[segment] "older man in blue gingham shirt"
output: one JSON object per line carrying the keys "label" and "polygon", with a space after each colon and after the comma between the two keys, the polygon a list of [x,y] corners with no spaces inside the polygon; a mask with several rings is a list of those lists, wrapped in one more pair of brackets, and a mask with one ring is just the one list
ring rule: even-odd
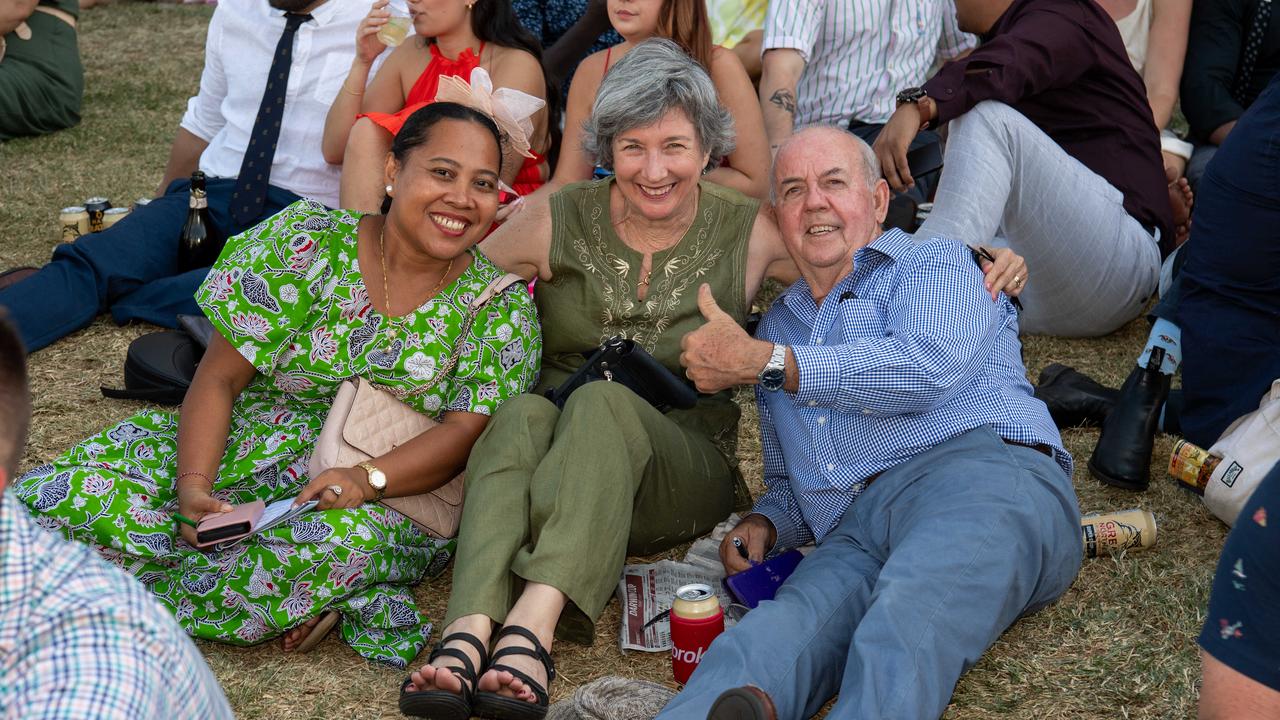
{"label": "older man in blue gingham shirt", "polygon": [[810,128],[781,147],[774,172],[775,211],[781,235],[803,278],[775,302],[752,341],[718,308],[705,285],[699,298],[708,324],[685,337],[683,359],[689,376],[704,392],[740,383],[756,383],[767,491],[720,548],[728,572],[744,570],[764,555],[808,542],[819,543],[770,602],[763,603],[711,646],[683,692],[667,706],[661,718],[808,718],[838,693],[831,718],[932,718],[943,713],[958,678],[1017,617],[1052,601],[1071,584],[1081,560],[1079,513],[1071,480],[1072,462],[1044,405],[1033,397],[1020,358],[1016,309],[1005,296],[989,292],[968,248],[953,239],[912,237],[899,231],[880,232],[889,195],[870,147],[842,130]]}

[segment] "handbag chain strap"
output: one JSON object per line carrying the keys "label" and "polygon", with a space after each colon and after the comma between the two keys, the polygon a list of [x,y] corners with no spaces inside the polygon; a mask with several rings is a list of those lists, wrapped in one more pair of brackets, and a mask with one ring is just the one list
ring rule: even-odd
{"label": "handbag chain strap", "polygon": [[473,299],[468,308],[468,312],[457,341],[448,361],[436,374],[435,379],[432,383],[410,390],[397,387],[379,385],[371,382],[376,387],[389,393],[401,401],[411,397],[416,397],[431,391],[445,378],[450,376],[460,359],[462,349],[480,312],[489,301],[512,285],[523,280],[520,276],[508,273],[491,281],[480,294]]}

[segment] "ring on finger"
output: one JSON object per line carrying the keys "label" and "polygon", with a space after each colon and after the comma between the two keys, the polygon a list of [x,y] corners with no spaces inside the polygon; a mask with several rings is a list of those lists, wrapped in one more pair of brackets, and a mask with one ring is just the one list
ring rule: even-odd
{"label": "ring on finger", "polygon": [[1013,276],[1013,287],[1018,288],[1022,286],[1024,282],[1022,278],[1018,273]]}
{"label": "ring on finger", "polygon": [[343,492],[343,488],[339,485],[333,484],[328,486],[327,485],[327,489],[333,492],[335,496],[340,497]]}

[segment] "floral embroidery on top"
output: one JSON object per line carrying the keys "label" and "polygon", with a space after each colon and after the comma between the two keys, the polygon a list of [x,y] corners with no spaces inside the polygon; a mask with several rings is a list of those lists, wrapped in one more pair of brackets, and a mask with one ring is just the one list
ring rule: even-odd
{"label": "floral embroidery on top", "polygon": [[[723,211],[710,204],[700,207],[686,235],[659,260],[660,253],[654,253],[653,281],[642,304],[637,301],[632,279],[632,262],[610,249],[601,220],[607,213],[607,201],[596,205],[588,214],[590,238],[573,237],[572,246],[582,266],[600,280],[602,305],[600,342],[616,335],[632,339],[650,353],[654,352],[659,338],[669,327],[684,295],[695,282],[707,275],[724,254],[723,249],[709,239],[709,231],[717,226]],[[584,198],[599,192],[610,192],[606,183],[584,194]]]}

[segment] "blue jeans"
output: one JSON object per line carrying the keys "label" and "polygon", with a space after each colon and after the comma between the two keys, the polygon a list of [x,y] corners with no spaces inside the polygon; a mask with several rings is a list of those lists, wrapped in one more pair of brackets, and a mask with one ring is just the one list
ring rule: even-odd
{"label": "blue jeans", "polygon": [[[109,309],[118,324],[138,320],[175,328],[177,314],[200,314],[193,297],[208,268],[177,274],[178,240],[188,212],[189,179],[171,182],[164,195],[137,209],[109,229],[79,238],[75,243],[57,245],[50,262],[31,277],[0,291],[0,306],[6,307],[30,353],[90,324],[97,315]],[[249,228],[231,221],[228,204],[236,180],[211,177],[206,183],[211,223],[217,235],[228,237]],[[256,224],[299,199],[296,194],[271,185],[262,215],[251,224]]]}
{"label": "blue jeans", "polygon": [[882,474],[846,512],[839,525],[799,566],[772,601],[763,603],[713,642],[683,692],[669,703],[659,718],[678,720],[704,717],[716,696],[728,688],[752,683],[771,696],[780,719],[808,718],[839,693],[829,718],[937,718],[947,706],[957,680],[1016,618],[1051,603],[1072,583],[1082,558],[1078,505],[1071,481],[1054,461],[1034,449],[1006,444],[986,425],[948,441]]}

